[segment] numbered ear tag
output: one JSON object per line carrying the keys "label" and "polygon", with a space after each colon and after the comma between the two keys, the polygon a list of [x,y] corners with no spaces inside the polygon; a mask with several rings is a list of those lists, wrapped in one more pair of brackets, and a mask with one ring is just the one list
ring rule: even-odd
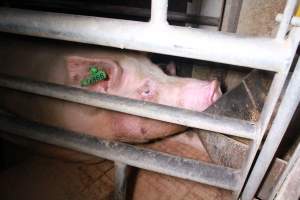
{"label": "numbered ear tag", "polygon": [[106,72],[105,71],[94,66],[93,66],[89,68],[89,76],[88,76],[85,78],[81,80],[81,83],[80,81],[82,87],[84,87],[95,84],[99,81],[101,81],[107,79],[107,77],[108,77]]}

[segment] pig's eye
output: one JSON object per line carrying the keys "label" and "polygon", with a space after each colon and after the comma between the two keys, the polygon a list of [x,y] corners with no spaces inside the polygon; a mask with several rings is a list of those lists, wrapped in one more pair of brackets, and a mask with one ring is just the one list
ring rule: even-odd
{"label": "pig's eye", "polygon": [[138,92],[139,92],[141,99],[146,100],[150,100],[155,96],[156,92],[155,93],[156,89],[156,84],[151,80],[146,80],[141,88],[139,88]]}
{"label": "pig's eye", "polygon": [[152,93],[151,92],[149,88],[144,91],[142,93],[143,96],[148,96]]}

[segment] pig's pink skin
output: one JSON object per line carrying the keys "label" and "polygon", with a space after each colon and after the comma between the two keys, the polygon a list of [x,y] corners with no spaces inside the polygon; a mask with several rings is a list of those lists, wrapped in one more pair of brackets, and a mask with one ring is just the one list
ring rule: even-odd
{"label": "pig's pink skin", "polygon": [[[127,52],[122,53],[110,50],[103,50],[93,47],[79,46],[67,43],[59,44],[51,42],[40,41],[35,43],[28,41],[23,41],[4,39],[0,48],[0,66],[9,66],[8,68],[0,67],[0,73],[23,76],[34,80],[52,82],[82,88],[79,81],[87,75],[90,66],[97,64],[106,70],[109,75],[109,80],[100,82],[84,89],[135,99],[153,102],[161,104],[200,111],[204,110],[221,96],[217,81],[202,81],[186,78],[180,78],[166,75],[144,55]],[[133,142],[142,142],[183,131],[186,127],[177,125],[96,108],[22,93],[0,89],[2,93],[0,100],[0,105],[6,109],[28,119],[35,121],[97,136],[101,138]]]}
{"label": "pig's pink skin", "polygon": [[[148,101],[160,104],[177,107],[194,110],[199,112],[203,111],[217,100],[221,95],[220,87],[217,81],[204,81],[188,78],[181,78],[165,75],[158,66],[150,62],[148,58],[140,56],[136,56],[135,58],[131,57],[118,61],[121,68],[118,72],[114,72],[114,75],[110,75],[111,78],[116,80],[108,80],[109,85],[107,89],[103,90],[101,86],[99,87],[103,82],[90,87],[89,89],[93,91],[97,91],[119,96],[140,100]],[[80,59],[89,60],[93,60],[79,57],[72,57],[80,63]],[[78,86],[78,82],[75,82],[76,86]],[[83,72],[89,71],[87,69]]]}

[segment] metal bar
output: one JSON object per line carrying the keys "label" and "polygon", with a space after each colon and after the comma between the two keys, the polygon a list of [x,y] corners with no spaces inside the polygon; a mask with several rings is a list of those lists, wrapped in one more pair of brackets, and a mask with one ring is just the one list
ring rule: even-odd
{"label": "metal bar", "polygon": [[[288,162],[287,166],[282,174],[279,179],[275,186],[274,186],[271,194],[269,199],[274,199],[276,195],[280,190],[280,189],[286,180],[286,179],[289,175],[297,163],[298,162],[300,162],[300,143],[298,143],[297,147],[294,152],[292,156]],[[297,176],[299,176],[299,174],[294,174]],[[279,199],[281,198],[276,198]]]}
{"label": "metal bar", "polygon": [[269,132],[265,142],[259,155],[246,185],[243,195],[246,199],[251,199],[255,194],[269,166],[286,130],[295,111],[299,103],[300,99],[300,91],[299,87],[300,83],[300,61],[299,59],[295,69],[284,95],[276,116],[272,124],[272,126]]}
{"label": "metal bar", "polygon": [[243,0],[226,0],[223,21],[221,29],[222,31],[235,33],[237,30],[240,14],[243,2]]}
{"label": "metal bar", "polygon": [[288,30],[289,25],[295,10],[297,4],[297,0],[288,0],[286,4],[285,11],[284,9],[283,17],[278,30],[276,37],[277,40],[283,40],[285,37]]}
{"label": "metal bar", "polygon": [[114,191],[114,200],[125,200],[126,198],[127,182],[128,172],[128,168],[129,166],[123,163],[119,162],[115,162],[114,166],[115,168],[115,173],[114,180],[115,184]]}
{"label": "metal bar", "polygon": [[150,23],[152,24],[159,25],[163,24],[164,25],[168,23],[167,20],[167,16],[168,0],[151,0],[151,16]]}
{"label": "metal bar", "polygon": [[[256,137],[251,143],[248,157],[245,161],[242,174],[242,182],[245,182],[249,171],[257,153],[257,151],[261,143],[263,137],[266,132],[269,125],[277,103],[285,83],[289,70],[291,66],[299,43],[300,37],[300,29],[294,27],[290,32],[289,37],[293,45],[292,56],[286,61],[285,66],[283,71],[276,73],[273,79],[272,84],[269,91],[258,123],[257,122]],[[244,188],[242,195],[242,199],[248,199],[247,194],[247,190],[251,189],[251,185],[249,185]],[[237,198],[239,196],[243,186],[241,184],[240,188],[236,194]]]}
{"label": "metal bar", "polygon": [[300,40],[300,28],[295,28],[295,27],[290,31],[289,36],[290,39],[293,44],[292,51],[292,56],[287,60],[286,61],[285,66],[285,70],[275,74],[268,94],[265,102],[264,107],[261,113],[260,119],[258,123],[258,130],[259,134],[257,134],[257,145],[259,145],[263,137],[266,132],[272,116],[274,112],[276,105],[281,94],[288,75],[290,69],[293,63]]}
{"label": "metal bar", "polygon": [[4,75],[0,75],[0,86],[23,91],[35,94],[47,96],[69,101],[111,110],[149,118],[168,122],[201,129],[209,130],[251,139],[251,138],[255,137],[255,126],[251,122],[225,117],[212,115],[210,114],[204,113],[157,104],[149,102],[141,101],[99,93],[95,93],[80,89],[56,84],[38,82]]}
{"label": "metal bar", "polygon": [[[189,15],[200,15],[202,4],[203,1],[201,0],[195,1],[191,1],[187,0],[186,4],[187,2],[186,13]],[[198,28],[199,26],[198,24],[194,25],[196,24],[186,23],[185,26],[190,27],[194,27]]]}
{"label": "metal bar", "polygon": [[[300,26],[300,17],[294,17],[296,16],[292,17],[291,21],[290,22],[291,25],[296,26]],[[281,22],[283,17],[283,14],[278,14],[276,17],[276,21],[279,22]]]}
{"label": "metal bar", "polygon": [[0,31],[43,37],[86,43],[153,52],[171,55],[205,60],[242,66],[274,71],[279,71],[284,70],[285,62],[293,56],[291,49],[293,46],[290,40],[283,42],[268,38],[243,37],[233,34],[207,30],[173,26],[166,25],[154,26],[150,23],[124,20],[74,15],[6,8],[0,8]]}
{"label": "metal bar", "polygon": [[123,143],[104,140],[84,134],[81,134],[35,123],[21,120],[14,117],[4,116],[0,115],[0,130],[20,136],[55,145],[71,149],[110,160],[124,163],[128,165],[169,175],[206,184],[211,185],[230,190],[235,190],[240,182],[239,170],[199,161],[180,157],[143,148]]}
{"label": "metal bar", "polygon": [[[9,2],[12,7],[24,6],[31,7],[36,7],[48,9],[57,9],[55,10],[61,9],[74,12],[81,12],[83,11],[91,13],[92,12],[96,15],[101,14],[130,16],[135,17],[140,17],[145,20],[151,16],[151,10],[149,9],[134,7],[125,6],[105,5],[100,5],[97,3],[91,2],[58,0],[33,0],[29,1],[25,1]],[[197,24],[214,26],[218,26],[220,22],[220,19],[215,17],[203,16],[192,15],[179,12],[168,11],[168,21],[185,22],[193,23]]]}
{"label": "metal bar", "polygon": [[282,185],[279,191],[278,191],[274,200],[280,200],[284,199],[295,200],[299,200],[300,198],[300,186],[299,188],[300,182],[300,175],[299,177],[300,171],[300,159],[298,159],[289,173]]}
{"label": "metal bar", "polygon": [[[259,147],[262,139],[267,129],[268,125],[269,124],[276,105],[280,96],[281,92],[287,77],[288,71],[284,71],[286,72],[277,73],[275,74],[267,97],[257,126],[256,138],[251,142],[249,150],[248,158],[247,158],[243,167],[243,181],[245,181],[247,177],[249,171],[257,153]],[[241,199],[244,200],[251,199],[247,197],[247,192],[248,188],[244,188],[244,190],[242,194]],[[236,194],[237,197],[240,193],[242,189],[243,185],[241,185],[239,190]]]}
{"label": "metal bar", "polygon": [[225,11],[227,0],[222,0],[222,6],[220,15],[219,20],[220,18],[218,26],[218,31],[222,31],[223,22],[224,22]]}

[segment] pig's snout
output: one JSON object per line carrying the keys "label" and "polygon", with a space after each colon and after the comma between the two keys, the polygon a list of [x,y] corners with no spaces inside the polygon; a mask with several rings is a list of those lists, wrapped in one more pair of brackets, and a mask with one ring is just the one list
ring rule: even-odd
{"label": "pig's snout", "polygon": [[193,110],[201,112],[205,110],[206,109],[220,98],[222,94],[219,82],[215,80],[211,81],[196,81],[192,81],[187,83],[183,86],[182,91],[181,102],[181,106],[184,108]]}

